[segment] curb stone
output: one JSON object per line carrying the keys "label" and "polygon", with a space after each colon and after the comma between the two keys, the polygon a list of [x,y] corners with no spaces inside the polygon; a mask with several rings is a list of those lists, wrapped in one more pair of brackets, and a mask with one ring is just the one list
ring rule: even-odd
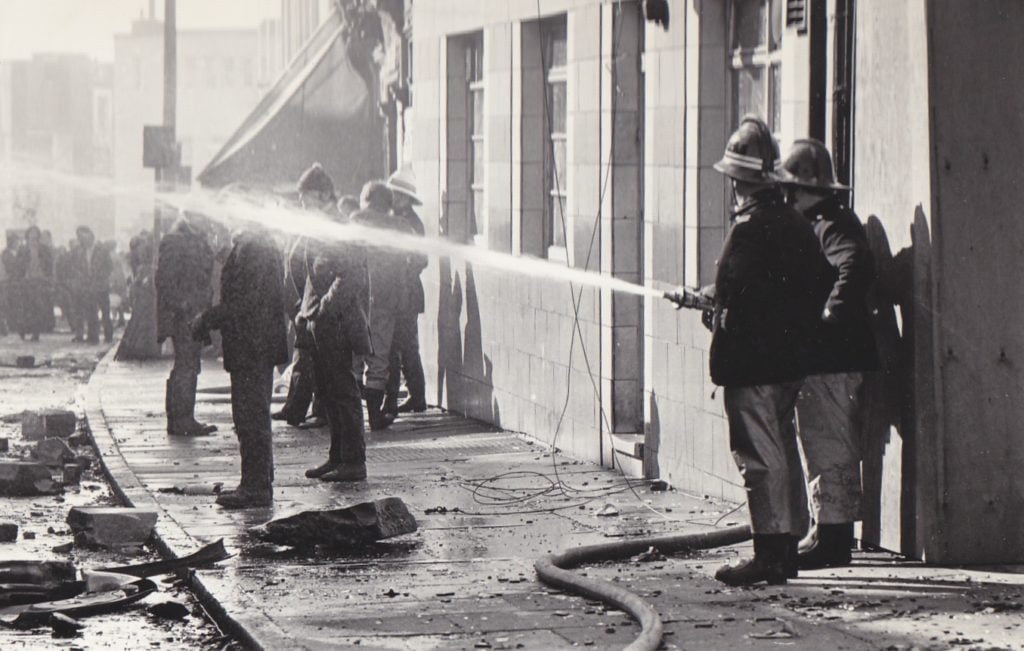
{"label": "curb stone", "polygon": [[[114,494],[124,506],[155,510],[159,515],[153,538],[154,546],[163,558],[176,558],[190,554],[202,547],[162,506],[149,490],[141,483],[124,458],[106,419],[101,384],[118,348],[116,339],[115,344],[98,363],[87,383],[80,390],[80,403],[84,405],[86,428],[104,473]],[[225,588],[207,585],[198,571],[188,572],[188,583],[199,601],[219,626],[247,648],[254,649],[302,648],[254,602],[244,594],[224,594]],[[230,610],[224,606],[225,602],[233,604]]]}

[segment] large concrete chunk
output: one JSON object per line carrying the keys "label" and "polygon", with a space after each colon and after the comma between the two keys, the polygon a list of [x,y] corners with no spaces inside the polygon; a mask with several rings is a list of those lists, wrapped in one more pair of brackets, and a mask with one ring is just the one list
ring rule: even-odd
{"label": "large concrete chunk", "polygon": [[53,495],[62,492],[59,484],[53,480],[50,470],[46,466],[39,463],[16,461],[0,461],[0,495],[9,496],[22,496]]}
{"label": "large concrete chunk", "polygon": [[151,536],[157,520],[157,512],[134,508],[106,507],[74,507],[69,512],[66,520],[75,535],[76,545],[107,547],[112,548],[143,545]]}
{"label": "large concrete chunk", "polygon": [[402,500],[394,496],[382,499],[335,510],[301,512],[293,516],[271,521],[250,530],[253,535],[264,541],[286,546],[301,547],[320,545],[337,546],[363,545],[375,541],[417,531],[417,522]]}
{"label": "large concrete chunk", "polygon": [[62,466],[67,462],[74,460],[76,455],[70,448],[64,440],[59,438],[45,438],[38,441],[34,453],[35,458],[45,465],[53,467]]}
{"label": "large concrete chunk", "polygon": [[23,438],[27,440],[38,440],[50,437],[65,438],[74,433],[76,428],[76,418],[74,413],[68,410],[60,409],[47,409],[39,411],[27,411],[22,414],[21,424]]}

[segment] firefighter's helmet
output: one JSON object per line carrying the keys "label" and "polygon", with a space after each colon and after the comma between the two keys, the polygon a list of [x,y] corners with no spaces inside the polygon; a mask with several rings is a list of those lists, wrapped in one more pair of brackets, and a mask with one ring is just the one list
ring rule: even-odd
{"label": "firefighter's helmet", "polygon": [[714,164],[714,168],[732,179],[757,183],[776,183],[780,181],[777,171],[780,163],[779,146],[764,121],[754,115],[747,115],[742,119],[738,128],[728,139],[723,158]]}
{"label": "firefighter's helmet", "polygon": [[827,147],[820,140],[809,138],[795,141],[789,154],[783,163],[780,173],[784,184],[815,189],[832,190],[850,190],[849,186],[841,184],[836,181],[832,159]]}

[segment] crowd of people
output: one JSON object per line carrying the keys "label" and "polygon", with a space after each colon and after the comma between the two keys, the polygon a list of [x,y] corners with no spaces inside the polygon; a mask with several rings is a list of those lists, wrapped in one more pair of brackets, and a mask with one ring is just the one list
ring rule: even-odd
{"label": "crowd of people", "polygon": [[112,342],[114,323],[111,316],[111,292],[120,300],[126,293],[125,273],[118,260],[114,243],[98,243],[92,230],[84,225],[77,228],[76,237],[65,246],[54,246],[51,233],[32,224],[22,233],[12,230],[7,232],[6,247],[0,255],[0,336],[15,332],[24,340],[38,341],[41,333],[53,333],[57,326],[56,307],[72,332],[74,342],[99,343],[100,325],[106,342]]}
{"label": "crowd of people", "polygon": [[[175,360],[166,388],[167,432],[173,436],[204,436],[217,428],[195,419],[196,388],[203,346],[213,343],[212,333],[219,330],[224,369],[230,374],[232,417],[241,456],[241,477],[237,489],[221,492],[216,502],[227,509],[271,505],[274,473],[271,419],[278,419],[296,427],[329,427],[331,443],[324,462],[306,471],[307,478],[331,482],[366,479],[364,401],[371,430],[387,429],[401,413],[426,410],[425,384],[418,346],[418,317],[425,307],[420,275],[427,264],[425,255],[364,243],[324,241],[300,235],[287,241],[253,223],[232,234],[230,248],[211,246],[212,229],[200,216],[185,214],[161,240],[155,277],[157,341],[172,340]],[[356,224],[412,235],[424,235],[424,227],[413,207],[419,204],[412,172],[401,169],[386,180],[367,182],[359,196],[338,196],[332,179],[318,163],[304,172],[296,185],[300,207],[331,222]],[[270,414],[275,369],[291,363],[287,398],[281,410]],[[398,402],[403,378],[409,399]]]}

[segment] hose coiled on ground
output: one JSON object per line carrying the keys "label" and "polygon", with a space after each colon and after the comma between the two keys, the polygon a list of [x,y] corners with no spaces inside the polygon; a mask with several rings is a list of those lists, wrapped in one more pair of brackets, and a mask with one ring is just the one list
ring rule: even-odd
{"label": "hose coiled on ground", "polygon": [[704,532],[632,539],[579,547],[552,554],[537,560],[534,566],[540,580],[548,585],[599,601],[629,613],[641,625],[641,632],[633,642],[625,648],[629,651],[653,651],[659,647],[663,633],[663,626],[656,608],[634,593],[611,583],[577,575],[569,570],[582,564],[629,558],[653,547],[663,553],[715,548],[743,542],[751,538],[750,526],[743,525]]}

